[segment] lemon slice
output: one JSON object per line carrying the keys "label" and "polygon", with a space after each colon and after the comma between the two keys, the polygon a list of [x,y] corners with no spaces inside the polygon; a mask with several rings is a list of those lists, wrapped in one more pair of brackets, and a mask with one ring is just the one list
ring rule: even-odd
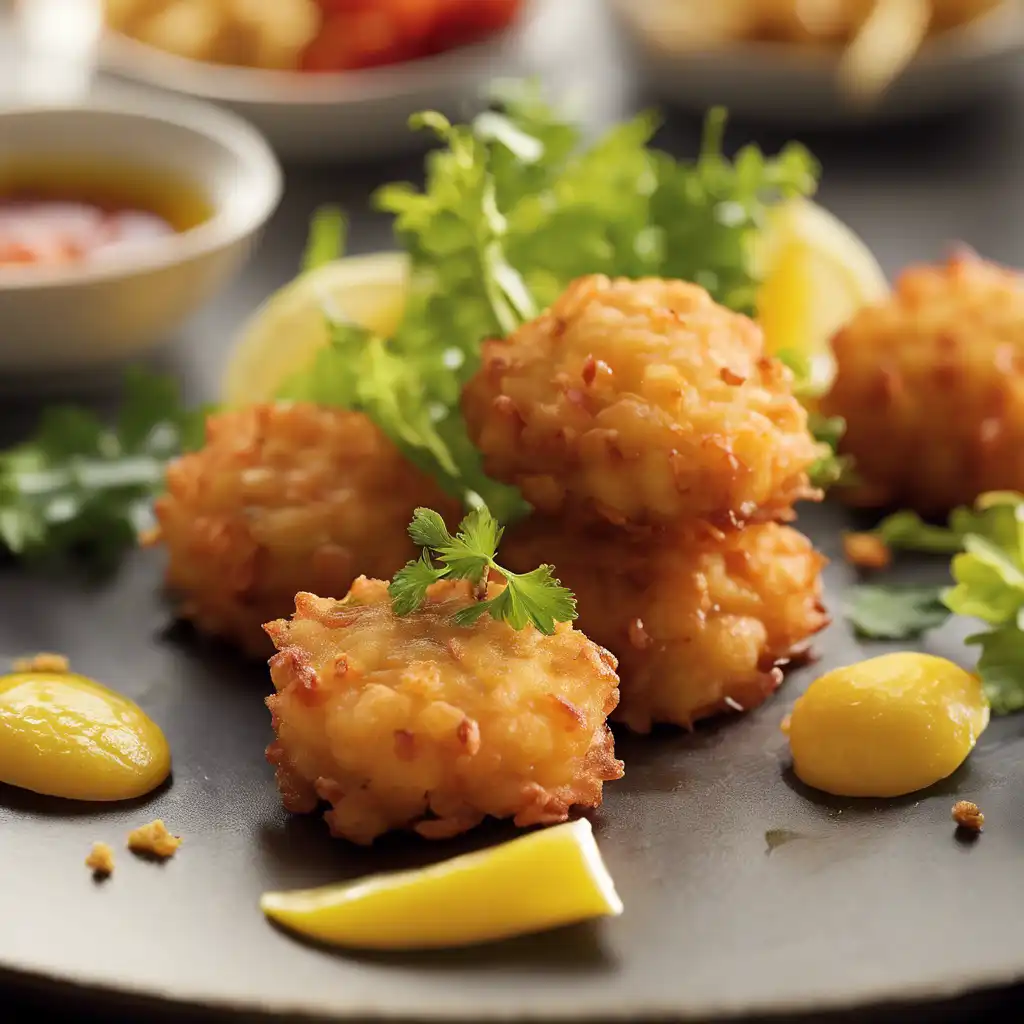
{"label": "lemon slice", "polygon": [[780,204],[770,211],[765,228],[759,237],[754,254],[754,270],[762,282],[757,297],[757,318],[764,332],[768,350],[773,353],[792,352],[805,358],[812,367],[812,389],[826,390],[834,371],[829,343],[833,334],[863,306],[883,300],[890,291],[885,275],[870,249],[848,226],[819,205],[800,197]]}
{"label": "lemon slice", "polygon": [[328,263],[302,275],[270,297],[253,315],[243,329],[231,355],[222,381],[221,400],[228,407],[272,400],[286,380],[309,365],[318,350],[330,340],[324,315],[325,308],[336,319],[354,322],[385,336],[393,334],[403,314],[407,289],[408,259],[402,253],[381,253],[368,256],[351,257]]}
{"label": "lemon slice", "polygon": [[355,882],[302,891],[263,894],[259,905],[270,919],[313,939],[350,948],[404,950],[466,946],[538,931],[622,912],[622,905],[596,845],[589,821],[582,819],[525,835],[496,847],[464,855],[427,868],[375,876]]}

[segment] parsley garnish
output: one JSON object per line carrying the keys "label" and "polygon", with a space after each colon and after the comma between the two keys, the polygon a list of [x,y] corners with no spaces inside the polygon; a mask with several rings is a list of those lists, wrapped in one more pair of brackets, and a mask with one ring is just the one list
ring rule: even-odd
{"label": "parsley garnish", "polygon": [[[494,561],[503,530],[485,507],[479,507],[466,514],[453,538],[438,512],[424,508],[416,509],[408,531],[412,540],[423,549],[420,559],[410,562],[396,574],[389,588],[395,613],[400,616],[408,615],[420,608],[431,585],[443,579],[467,580],[475,587],[477,601],[454,614],[454,623],[469,627],[485,614],[518,630],[530,623],[545,635],[553,635],[557,622],[572,621],[577,617],[575,597],[553,577],[553,568],[545,564],[526,574],[513,573]],[[487,582],[491,570],[503,577],[506,585],[496,597],[486,599]]]}
{"label": "parsley garnish", "polygon": [[0,454],[0,540],[13,555],[36,561],[71,559],[94,571],[110,571],[124,551],[136,543],[138,535],[153,526],[152,498],[163,489],[165,464],[180,452],[201,445],[205,410],[188,411],[182,407],[174,381],[136,368],[126,375],[126,396],[116,425],[108,427],[88,409],[71,406],[46,409],[34,438]]}
{"label": "parsley garnish", "polygon": [[876,638],[897,639],[910,638],[939,625],[951,614],[980,620],[989,627],[967,638],[967,643],[982,648],[977,668],[994,713],[1003,714],[1024,708],[1024,495],[1011,492],[994,492],[981,495],[973,507],[955,509],[946,528],[929,525],[911,512],[900,512],[884,520],[875,531],[891,547],[936,552],[956,551],[951,564],[954,586],[941,588],[901,588],[873,585],[856,588],[846,614],[858,631]]}

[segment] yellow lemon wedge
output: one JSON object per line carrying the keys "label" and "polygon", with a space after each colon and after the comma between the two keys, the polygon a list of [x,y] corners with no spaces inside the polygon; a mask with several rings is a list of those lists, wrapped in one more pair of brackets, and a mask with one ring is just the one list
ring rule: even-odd
{"label": "yellow lemon wedge", "polygon": [[522,935],[595,918],[620,914],[623,908],[598,849],[589,822],[582,819],[525,835],[493,848],[463,855],[427,868],[374,876],[354,882],[303,891],[265,893],[259,906],[270,919],[308,937],[343,947],[384,950],[408,950],[465,946]]}
{"label": "yellow lemon wedge", "polygon": [[354,256],[331,262],[301,275],[269,298],[253,315],[243,328],[235,344],[222,379],[221,400],[228,407],[271,401],[285,382],[308,365],[329,339],[325,310],[334,318],[362,325],[385,337],[394,333],[404,312],[409,267],[406,255],[390,252],[364,256]]}
{"label": "yellow lemon wedge", "polygon": [[813,682],[782,724],[790,743],[795,774],[807,785],[838,796],[889,798],[920,791],[951,775],[966,759],[989,722],[990,709],[979,677],[942,658],[914,652],[901,652],[884,655],[830,671]]}
{"label": "yellow lemon wedge", "polygon": [[832,335],[847,322],[860,307],[883,300],[890,290],[884,273],[868,246],[845,224],[822,207],[809,200],[798,198],[781,203],[769,211],[765,227],[758,237],[753,254],[754,271],[761,282],[756,301],[757,318],[765,334],[766,348],[773,354],[790,352],[807,359],[812,369],[811,389],[817,393],[827,389],[835,372],[829,344]]}

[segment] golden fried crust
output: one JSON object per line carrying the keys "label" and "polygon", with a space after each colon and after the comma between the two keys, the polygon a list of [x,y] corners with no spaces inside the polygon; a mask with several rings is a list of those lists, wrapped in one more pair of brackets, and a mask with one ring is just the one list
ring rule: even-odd
{"label": "golden fried crust", "polygon": [[726,710],[746,710],[761,704],[778,686],[783,676],[777,665],[804,650],[809,638],[829,622],[821,602],[820,571],[826,561],[798,531],[773,523],[725,533],[705,528],[640,541],[625,539],[611,531],[585,533],[537,517],[509,531],[502,544],[502,558],[516,572],[547,562],[556,566],[556,576],[577,595],[580,629],[613,652],[619,660],[621,701],[614,716],[638,732],[648,732],[655,722],[690,727],[696,720]]}
{"label": "golden fried crust", "polygon": [[489,474],[520,487],[527,499],[542,512],[606,520],[617,525],[667,525],[693,517],[729,522],[776,518],[787,514],[794,500],[811,496],[806,471],[817,455],[804,411],[791,393],[791,374],[781,363],[765,356],[761,332],[753,322],[716,304],[701,287],[677,281],[649,280],[629,281],[593,276],[575,281],[549,311],[505,340],[485,343],[481,368],[463,391],[463,407],[472,438],[482,452]]}
{"label": "golden fried crust", "polygon": [[893,295],[886,303],[860,311],[833,339],[838,374],[830,394],[822,400],[822,412],[845,417],[848,427],[841,448],[856,458],[856,469],[864,485],[846,495],[852,503],[871,506],[901,505],[932,515],[971,501],[985,490],[1024,489],[1024,276],[964,253],[941,265],[910,267],[900,277]]}
{"label": "golden fried crust", "polygon": [[531,627],[518,631],[485,615],[472,627],[455,627],[450,616],[473,600],[466,581],[435,584],[423,609],[402,619],[393,614],[385,582],[359,578],[344,602],[298,593],[293,619],[271,622],[265,627],[279,652],[269,661],[276,694],[267,699],[277,739],[268,749],[286,809],[308,813],[322,800],[332,805],[326,816],[333,834],[364,845],[390,829],[413,829],[427,838],[445,838],[474,827],[486,816],[512,817],[519,826],[565,821],[572,806],[594,807],[601,804],[603,783],[623,775],[606,721],[619,699],[615,658],[566,623],[548,638]]}
{"label": "golden fried crust", "polygon": [[155,503],[160,535],[169,555],[167,583],[180,599],[179,613],[205,632],[228,639],[253,654],[266,656],[272,649],[262,629],[263,622],[289,613],[298,590],[344,595],[354,578],[364,572],[389,578],[416,552],[405,530],[416,506],[431,506],[455,521],[459,509],[423,474],[406,462],[394,445],[363,414],[298,404],[256,406],[209,417],[205,448],[176,460],[167,472],[167,492]]}

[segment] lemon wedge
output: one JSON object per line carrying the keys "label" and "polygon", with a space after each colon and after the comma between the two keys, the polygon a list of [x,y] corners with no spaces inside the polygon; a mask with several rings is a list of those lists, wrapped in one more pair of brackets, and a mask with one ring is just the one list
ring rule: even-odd
{"label": "lemon wedge", "polygon": [[260,900],[260,907],[270,919],[310,938],[344,947],[385,950],[407,950],[467,946],[622,913],[622,905],[598,850],[589,821],[582,819],[522,836],[496,847],[464,855],[423,869],[373,876],[359,881],[303,891],[265,893]]}
{"label": "lemon wedge", "polygon": [[407,289],[408,259],[404,254],[391,252],[336,260],[302,275],[270,297],[253,315],[243,328],[233,350],[222,381],[221,400],[225,405],[236,406],[272,400],[286,380],[310,364],[317,351],[328,344],[329,337],[324,315],[325,308],[336,319],[356,323],[386,337],[394,333],[403,314]]}
{"label": "lemon wedge", "polygon": [[884,272],[866,244],[844,223],[815,202],[799,198],[783,202],[769,211],[764,231],[760,235],[754,251],[754,271],[762,282],[756,300],[758,320],[764,332],[768,351],[775,354],[789,351],[806,359],[812,368],[811,390],[824,391],[831,382],[834,366],[829,344],[831,336],[863,306],[883,300],[890,291]]}

